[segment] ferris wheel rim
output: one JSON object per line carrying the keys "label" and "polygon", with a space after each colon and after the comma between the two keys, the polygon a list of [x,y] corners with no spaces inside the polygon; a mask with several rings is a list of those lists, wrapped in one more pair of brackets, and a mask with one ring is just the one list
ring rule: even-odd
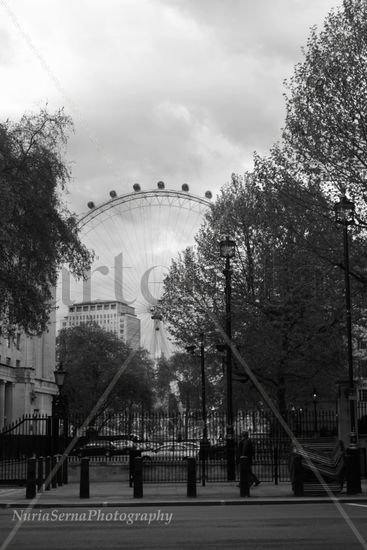
{"label": "ferris wheel rim", "polygon": [[91,207],[90,211],[81,215],[77,221],[77,224],[80,230],[91,221],[114,207],[132,202],[144,198],[154,198],[158,197],[167,198],[174,198],[181,199],[208,207],[211,207],[213,204],[210,199],[194,194],[190,192],[171,189],[158,189],[134,191],[119,196],[113,197],[100,205]]}

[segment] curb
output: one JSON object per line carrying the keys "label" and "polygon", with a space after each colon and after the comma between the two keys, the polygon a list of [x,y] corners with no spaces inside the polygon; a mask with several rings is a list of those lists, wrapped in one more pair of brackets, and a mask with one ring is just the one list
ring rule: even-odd
{"label": "curb", "polygon": [[341,504],[352,503],[367,503],[367,497],[348,497],[332,499],[325,497],[293,498],[286,499],[282,498],[257,498],[245,497],[242,499],[219,499],[197,500],[193,499],[181,500],[161,500],[118,501],[114,502],[104,501],[93,501],[89,502],[85,500],[78,502],[48,502],[42,503],[38,501],[32,505],[32,500],[20,502],[14,502],[0,503],[0,509],[24,508],[28,507],[36,509],[65,508],[95,508],[112,507],[116,508],[125,507],[148,507],[155,506],[166,507],[170,506],[174,507],[183,506],[202,506],[243,505],[247,506],[256,505],[265,505],[314,504],[337,503]]}

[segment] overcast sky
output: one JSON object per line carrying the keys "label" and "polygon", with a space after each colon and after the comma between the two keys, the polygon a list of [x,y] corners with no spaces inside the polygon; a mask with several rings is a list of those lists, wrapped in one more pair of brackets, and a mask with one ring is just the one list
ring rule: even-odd
{"label": "overcast sky", "polygon": [[273,142],[278,139],[284,119],[283,80],[291,76],[295,63],[301,59],[301,48],[306,42],[310,27],[315,24],[321,27],[327,12],[341,2],[336,0],[104,0],[0,0],[0,19],[1,115],[17,119],[24,111],[37,110],[47,101],[51,109],[63,106],[74,119],[76,132],[69,146],[69,156],[73,163],[73,181],[70,186],[70,201],[76,212],[82,212],[88,199],[100,200],[112,189],[127,193],[135,181],[150,189],[160,179],[176,189],[186,182],[199,194],[208,188],[216,192],[232,173],[252,167],[252,151],[266,154]]}
{"label": "overcast sky", "polygon": [[[264,155],[279,137],[284,120],[283,80],[292,75],[294,65],[302,59],[301,47],[305,46],[311,25],[322,27],[325,15],[342,0],[0,0],[0,104],[2,119],[17,119],[26,111],[38,111],[47,101],[50,111],[64,106],[75,122],[75,133],[69,142],[68,157],[72,165],[73,178],[69,186],[68,202],[72,210],[81,215],[90,199],[97,204],[107,199],[111,188],[122,194],[131,191],[133,183],[139,182],[144,189],[155,188],[157,180],[163,180],[168,188],[179,189],[183,183],[188,183],[192,192],[202,196],[208,188],[215,194],[234,172],[239,173],[252,168],[252,155],[254,150]],[[111,267],[119,247],[118,242],[108,258],[99,260]],[[129,249],[148,255],[138,238]],[[145,269],[158,262],[155,258],[147,262]],[[128,269],[132,269],[134,258],[130,256]],[[103,249],[109,249],[109,236]],[[167,266],[167,257],[161,264]]]}

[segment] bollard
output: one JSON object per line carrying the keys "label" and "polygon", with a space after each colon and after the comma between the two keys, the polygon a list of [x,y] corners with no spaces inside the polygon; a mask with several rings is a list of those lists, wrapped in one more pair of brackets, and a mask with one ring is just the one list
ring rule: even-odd
{"label": "bollard", "polygon": [[250,497],[250,481],[251,483],[250,474],[250,463],[249,458],[245,456],[241,456],[240,459],[240,497]]}
{"label": "bollard", "polygon": [[56,470],[57,464],[57,459],[56,455],[53,455],[51,459],[51,466],[52,470],[51,474],[52,478],[51,483],[52,488],[57,488],[57,468]]}
{"label": "bollard", "polygon": [[29,458],[27,461],[27,472],[26,493],[26,497],[27,499],[31,499],[35,498],[36,494],[36,458]]}
{"label": "bollard", "polygon": [[187,459],[187,497],[195,497],[197,496],[196,485],[196,459],[191,457]]}
{"label": "bollard", "polygon": [[39,456],[38,460],[37,477],[37,490],[41,493],[44,489],[44,458]]}
{"label": "bollard", "polygon": [[358,447],[351,446],[347,448],[345,456],[345,468],[346,490],[349,495],[362,493],[361,486],[360,461],[360,452]]}
{"label": "bollard", "polygon": [[51,489],[51,457],[49,456],[47,456],[45,460],[45,489],[46,491]]}
{"label": "bollard", "polygon": [[134,498],[142,498],[143,496],[143,460],[140,456],[134,458],[134,472],[133,483],[134,487],[133,491],[134,495]]}
{"label": "bollard", "polygon": [[135,450],[134,448],[129,450],[129,486],[132,487],[133,487],[134,472],[134,464],[135,454]]}
{"label": "bollard", "polygon": [[274,481],[275,485],[278,485],[279,479],[279,471],[278,467],[279,463],[279,458],[278,449],[276,446],[274,449]]}
{"label": "bollard", "polygon": [[63,469],[62,461],[62,457],[63,456],[59,455],[57,457],[57,484],[58,486],[62,486],[63,484],[63,474],[62,467]]}
{"label": "bollard", "polygon": [[63,484],[68,484],[68,455],[63,455],[62,458],[63,462],[62,463],[62,472]]}
{"label": "bollard", "polygon": [[85,457],[81,459],[80,472],[80,498],[89,498],[90,496],[89,470],[89,458]]}
{"label": "bollard", "polygon": [[302,456],[296,454],[292,454],[292,467],[291,471],[292,485],[294,496],[304,496],[303,483],[302,460]]}

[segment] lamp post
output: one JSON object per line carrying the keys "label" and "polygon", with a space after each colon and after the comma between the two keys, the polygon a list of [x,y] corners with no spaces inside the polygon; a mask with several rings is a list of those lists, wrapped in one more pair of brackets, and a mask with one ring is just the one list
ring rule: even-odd
{"label": "lamp post", "polygon": [[356,420],[355,407],[355,394],[353,364],[352,335],[351,300],[349,269],[349,249],[348,226],[354,224],[354,218],[355,206],[353,202],[347,199],[345,193],[334,206],[335,216],[336,223],[341,224],[343,228],[344,265],[345,285],[346,315],[347,343],[348,371],[349,398],[350,414],[350,445],[348,449],[353,465],[350,469],[354,471],[351,479],[347,480],[347,491],[352,493],[361,492],[359,452],[357,440]]}
{"label": "lamp post", "polygon": [[[200,456],[202,467],[202,486],[205,486],[206,474],[206,462],[208,453],[209,443],[208,438],[207,423],[206,400],[205,366],[204,334],[202,332],[200,335],[200,355],[201,377],[201,393],[202,415],[203,428],[202,437],[200,441]],[[186,347],[186,351],[193,354],[196,348],[195,344]]]}
{"label": "lamp post", "polygon": [[227,236],[226,239],[220,242],[220,256],[225,259],[225,268],[223,272],[225,276],[225,306],[226,311],[225,322],[225,327],[227,339],[226,346],[227,388],[227,431],[226,435],[227,443],[227,477],[228,481],[234,481],[236,477],[235,460],[235,447],[233,423],[233,408],[232,385],[232,358],[231,339],[232,335],[231,324],[231,278],[232,272],[230,264],[230,260],[234,257],[236,243]]}
{"label": "lamp post", "polygon": [[314,386],[313,391],[313,398],[314,416],[314,433],[316,436],[317,432],[317,402],[318,396],[317,391]]}
{"label": "lamp post", "polygon": [[[54,397],[52,405],[53,429],[53,454],[60,452],[59,430],[61,418],[63,422],[63,440],[67,434],[67,410],[65,397],[63,396],[62,391],[67,373],[63,367],[63,363],[59,362],[54,373],[56,385],[58,386],[58,394]],[[63,441],[62,447],[64,447],[65,441]]]}

